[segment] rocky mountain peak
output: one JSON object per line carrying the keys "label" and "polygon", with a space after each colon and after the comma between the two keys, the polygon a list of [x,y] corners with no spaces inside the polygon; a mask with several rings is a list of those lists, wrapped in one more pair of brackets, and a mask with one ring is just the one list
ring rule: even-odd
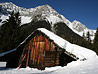
{"label": "rocky mountain peak", "polygon": [[41,5],[43,6],[39,6],[35,8],[35,12],[42,14],[50,14],[57,15],[58,14],[51,6],[47,5]]}
{"label": "rocky mountain peak", "polygon": [[[2,24],[1,22],[3,21],[7,18],[5,17],[9,17],[7,15],[13,11],[16,12],[20,11],[19,12],[22,18],[23,22],[23,23],[28,20],[29,22],[29,20],[33,20],[34,19],[38,21],[41,20],[45,20],[49,22],[52,26],[53,28],[53,25],[59,22],[63,22],[64,23],[71,29],[76,33],[80,35],[81,37],[82,35],[82,33],[85,32],[85,34],[88,30],[89,31],[93,33],[94,33],[96,32],[92,32],[94,31],[87,28],[87,27],[80,22],[76,20],[72,22],[71,22],[62,15],[60,14],[50,6],[46,4],[46,5],[39,6],[34,8],[30,8],[28,9],[21,7],[17,6],[14,4],[10,2],[9,3],[5,2],[7,3],[0,3],[0,19],[2,21],[0,22],[2,26]],[[28,18],[32,18],[33,19],[28,19]],[[81,31],[81,35],[80,33]]]}
{"label": "rocky mountain peak", "polygon": [[8,3],[8,2],[4,3],[0,3],[0,14],[6,15],[12,12],[12,11],[16,12],[20,10],[20,7],[17,6],[11,2]]}
{"label": "rocky mountain peak", "polygon": [[4,3],[0,3],[0,5],[15,5],[11,2],[6,2]]}
{"label": "rocky mountain peak", "polygon": [[80,22],[76,20],[72,22],[72,27],[79,32],[82,32],[86,29],[88,28]]}

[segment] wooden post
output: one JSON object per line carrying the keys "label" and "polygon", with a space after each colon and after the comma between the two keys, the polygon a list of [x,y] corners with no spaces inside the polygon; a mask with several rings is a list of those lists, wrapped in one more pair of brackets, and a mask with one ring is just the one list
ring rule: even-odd
{"label": "wooden post", "polygon": [[26,68],[28,66],[29,56],[29,51],[31,50],[28,50],[27,58],[26,63]]}

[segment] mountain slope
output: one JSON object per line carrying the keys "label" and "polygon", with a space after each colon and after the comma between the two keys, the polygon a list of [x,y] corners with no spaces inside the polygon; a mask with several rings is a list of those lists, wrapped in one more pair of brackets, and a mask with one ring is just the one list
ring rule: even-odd
{"label": "mountain slope", "polygon": [[81,36],[83,36],[83,32],[84,33],[86,37],[87,33],[88,31],[90,34],[91,41],[92,39],[93,41],[96,31],[96,30],[89,29],[84,25],[80,22],[76,20],[72,22],[72,28],[76,30],[77,32],[78,30],[78,34]]}
{"label": "mountain slope", "polygon": [[54,24],[61,22],[65,23],[72,31],[81,36],[82,36],[84,32],[85,34],[89,31],[91,35],[91,38],[93,41],[94,37],[96,31],[89,29],[84,25],[82,24],[78,21],[76,21],[76,20],[71,23],[71,22],[62,15],[61,15],[53,9],[48,5],[38,6],[38,7],[26,9],[26,8],[19,7],[14,4],[10,2],[11,3],[0,3],[0,22],[1,20],[0,25],[2,25],[2,21],[6,20],[4,19],[9,17],[7,17],[12,11],[17,12],[19,11],[21,16],[22,21],[21,25],[23,25],[23,24],[31,22],[31,20],[39,21],[42,20],[48,21],[51,25],[52,31],[53,29]]}

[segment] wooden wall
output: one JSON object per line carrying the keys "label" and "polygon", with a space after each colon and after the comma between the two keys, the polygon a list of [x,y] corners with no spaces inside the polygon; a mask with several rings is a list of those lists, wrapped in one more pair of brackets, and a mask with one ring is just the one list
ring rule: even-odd
{"label": "wooden wall", "polygon": [[58,47],[54,45],[53,41],[49,40],[46,36],[41,33],[37,34],[28,42],[28,43],[24,48],[24,50],[22,56],[22,58],[25,53],[27,54],[25,61],[24,59],[22,66],[23,65],[25,68],[26,66],[35,67],[39,69],[45,69],[45,67],[48,67],[55,66],[59,65],[59,48],[56,48]]}

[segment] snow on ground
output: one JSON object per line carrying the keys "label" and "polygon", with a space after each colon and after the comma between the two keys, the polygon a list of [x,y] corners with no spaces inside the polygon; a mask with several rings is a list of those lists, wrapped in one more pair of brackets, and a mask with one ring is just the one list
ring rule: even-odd
{"label": "snow on ground", "polygon": [[[5,66],[6,63],[0,62],[0,74],[97,74],[98,72],[98,57],[95,52],[85,48],[79,46],[74,44],[72,44],[58,36],[47,30],[42,28],[37,29],[44,33],[48,36],[49,36],[50,39],[54,40],[55,43],[62,48],[63,48],[67,51],[75,55],[80,59],[76,61],[74,61],[72,62],[67,65],[68,66],[62,67],[59,66],[47,68],[46,69],[41,71],[41,70],[36,69],[27,67],[28,68],[23,68],[17,69],[19,68],[12,68],[14,69],[10,68],[5,68],[6,64]],[[85,58],[88,60],[82,61],[79,60],[83,59]],[[28,38],[30,35],[27,37]],[[7,53],[9,53],[8,51]]]}
{"label": "snow on ground", "polygon": [[92,60],[81,61],[77,60],[79,61],[74,61],[70,63],[66,66],[62,67],[59,66],[47,68],[46,69],[41,71],[42,70],[38,70],[33,68],[26,67],[28,68],[19,68],[21,69],[16,68],[12,69],[4,68],[4,65],[5,63],[0,62],[0,74],[98,74],[98,57],[94,58],[90,59]]}

